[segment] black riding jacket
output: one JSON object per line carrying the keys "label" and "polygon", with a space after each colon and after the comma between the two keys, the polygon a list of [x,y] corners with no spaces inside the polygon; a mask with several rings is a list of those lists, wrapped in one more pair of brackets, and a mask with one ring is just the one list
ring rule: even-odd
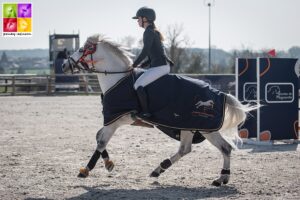
{"label": "black riding jacket", "polygon": [[159,32],[155,31],[153,25],[148,25],[144,32],[143,37],[143,41],[144,45],[142,51],[133,64],[133,67],[137,67],[147,56],[149,60],[147,60],[141,64],[141,67],[143,67],[150,64],[150,67],[155,67],[159,66],[166,65],[168,60],[170,60],[167,56],[162,42],[160,38]]}

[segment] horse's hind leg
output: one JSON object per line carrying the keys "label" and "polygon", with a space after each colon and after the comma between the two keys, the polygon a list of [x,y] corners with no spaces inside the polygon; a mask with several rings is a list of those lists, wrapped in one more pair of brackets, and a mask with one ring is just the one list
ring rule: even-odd
{"label": "horse's hind leg", "polygon": [[167,169],[173,164],[179,160],[182,157],[187,154],[191,152],[193,136],[194,135],[192,132],[188,131],[182,131],[180,137],[180,146],[178,152],[169,159],[166,159],[162,162],[160,164],[150,175],[150,177],[157,177]]}
{"label": "horse's hind leg", "polygon": [[232,146],[223,138],[219,132],[213,132],[211,133],[203,133],[203,136],[216,147],[220,150],[223,156],[224,160],[223,165],[223,169],[221,170],[221,174],[219,178],[214,180],[212,184],[212,185],[216,186],[220,186],[223,182],[223,184],[227,184],[229,180],[230,176],[230,157],[232,149]]}

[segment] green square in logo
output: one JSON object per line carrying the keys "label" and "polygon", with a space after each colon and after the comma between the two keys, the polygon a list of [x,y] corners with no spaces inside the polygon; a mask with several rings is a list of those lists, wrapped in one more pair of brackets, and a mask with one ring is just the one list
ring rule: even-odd
{"label": "green square in logo", "polygon": [[3,18],[16,18],[17,16],[17,4],[10,4],[4,3],[3,6]]}

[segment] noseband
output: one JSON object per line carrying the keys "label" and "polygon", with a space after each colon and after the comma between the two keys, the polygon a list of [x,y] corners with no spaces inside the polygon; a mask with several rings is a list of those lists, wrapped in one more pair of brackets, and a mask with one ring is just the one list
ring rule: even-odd
{"label": "noseband", "polygon": [[[79,72],[83,70],[87,71],[92,72],[94,71],[95,67],[93,63],[93,53],[97,52],[96,51],[96,44],[92,44],[88,45],[85,45],[84,48],[80,48],[79,51],[83,53],[81,57],[76,61],[71,57],[69,55],[68,60],[68,62],[72,73],[75,73],[75,69],[77,70],[76,72]],[[91,56],[92,64],[92,68],[89,68],[89,66],[85,59],[89,54]],[[80,62],[81,66],[79,64]]]}
{"label": "noseband", "polygon": [[[133,68],[123,71],[116,71],[110,72],[105,70],[105,71],[97,71],[94,65],[93,54],[96,52],[97,48],[97,44],[89,43],[91,44],[86,44],[84,47],[79,49],[79,52],[83,52],[82,56],[76,61],[71,57],[69,55],[68,59],[68,63],[70,67],[72,74],[77,72],[77,73],[83,70],[86,71],[93,73],[101,73],[106,75],[109,74],[116,74],[132,72],[133,70]],[[89,54],[91,58],[91,60],[92,68],[90,68],[88,63],[85,59]],[[80,62],[81,66],[79,64]],[[76,68],[76,72],[75,70]]]}

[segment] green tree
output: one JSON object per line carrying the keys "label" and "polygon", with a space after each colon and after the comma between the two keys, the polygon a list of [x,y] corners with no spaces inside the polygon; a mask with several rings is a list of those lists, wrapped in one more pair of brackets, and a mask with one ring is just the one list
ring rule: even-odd
{"label": "green tree", "polygon": [[19,67],[17,71],[17,74],[25,74],[25,69],[23,67]]}
{"label": "green tree", "polygon": [[1,58],[0,63],[8,63],[8,59],[6,53],[7,52],[3,52]]}
{"label": "green tree", "polygon": [[296,46],[292,47],[288,50],[289,55],[294,58],[299,58],[300,60],[300,47]]}
{"label": "green tree", "polygon": [[5,72],[4,68],[0,66],[0,74],[4,74]]}

